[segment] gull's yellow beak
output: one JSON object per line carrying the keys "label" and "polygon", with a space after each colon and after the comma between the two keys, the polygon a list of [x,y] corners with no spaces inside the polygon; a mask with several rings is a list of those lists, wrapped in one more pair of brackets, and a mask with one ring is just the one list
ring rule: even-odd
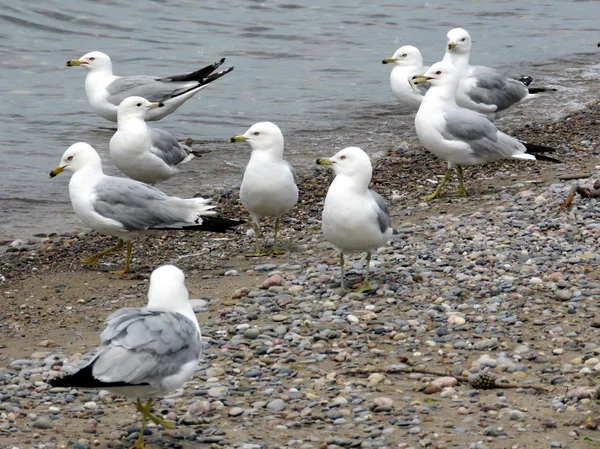
{"label": "gull's yellow beak", "polygon": [[247,138],[242,135],[238,135],[233,137],[228,140],[229,143],[242,142],[248,141],[247,140]]}
{"label": "gull's yellow beak", "polygon": [[88,64],[87,62],[82,62],[77,59],[75,59],[66,62],[66,66],[71,67],[83,65]]}
{"label": "gull's yellow beak", "polygon": [[62,172],[64,171],[65,167],[57,166],[50,172],[50,178],[52,178],[56,176]]}
{"label": "gull's yellow beak", "polygon": [[412,82],[411,84],[415,84],[414,85],[425,83],[429,81],[434,78],[425,76],[424,74],[418,74],[414,76],[413,76],[411,81],[410,79],[409,82],[413,81]]}
{"label": "gull's yellow beak", "polygon": [[447,49],[450,50],[454,49],[455,48],[457,44],[453,41],[452,41],[448,43]]}
{"label": "gull's yellow beak", "polygon": [[164,106],[164,104],[156,102],[152,103],[151,104],[151,108],[158,108]]}
{"label": "gull's yellow beak", "polygon": [[330,159],[324,158],[319,158],[317,159],[316,160],[316,164],[319,165],[329,166],[333,165],[333,163]]}
{"label": "gull's yellow beak", "polygon": [[384,64],[393,63],[397,61],[397,59],[393,58],[387,58],[382,60],[381,64]]}

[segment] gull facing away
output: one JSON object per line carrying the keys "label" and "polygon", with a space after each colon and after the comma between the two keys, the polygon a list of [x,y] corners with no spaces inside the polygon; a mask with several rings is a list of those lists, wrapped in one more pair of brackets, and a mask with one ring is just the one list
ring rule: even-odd
{"label": "gull facing away", "polygon": [[125,269],[111,272],[117,274],[129,273],[133,238],[152,232],[168,230],[184,230],[203,231],[224,233],[229,229],[243,223],[242,221],[211,217],[217,213],[212,210],[215,206],[209,204],[210,200],[201,198],[182,199],[177,197],[171,197],[154,187],[131,179],[109,176],[103,174],[101,160],[96,150],[86,143],[80,142],[69,147],[63,155],[59,166],[53,169],[50,174],[51,179],[63,171],[73,172],[69,185],[69,194],[75,214],[88,226],[100,233],[120,238],[118,245],[81,260],[85,263],[95,264],[106,254],[121,249],[125,241],[127,249]]}
{"label": "gull facing away", "polygon": [[[257,239],[256,252],[245,255],[249,257],[263,256],[269,254],[275,255],[285,253],[277,247],[277,237],[281,216],[287,213],[296,205],[298,198],[297,178],[295,170],[288,162],[283,159],[284,145],[284,138],[278,126],[270,122],[259,122],[250,127],[245,133],[231,138],[228,142],[248,142],[252,150],[249,162],[244,171],[242,183],[240,189],[240,198],[243,206],[251,215]],[[270,252],[261,251],[260,244],[261,235],[260,228],[260,220],[264,217],[276,217],[274,233],[274,242]]]}
{"label": "gull facing away", "polygon": [[394,64],[393,68],[390,75],[391,90],[401,103],[413,112],[417,111],[428,87],[426,84],[420,84],[415,91],[409,82],[412,77],[418,74],[424,73],[429,67],[423,65],[423,59],[419,50],[413,46],[407,45],[399,48],[391,58],[387,58],[382,61],[382,64]]}
{"label": "gull facing away", "polygon": [[109,390],[115,394],[136,400],[136,408],[143,415],[139,436],[132,448],[143,449],[143,434],[148,419],[168,429],[176,428],[175,423],[158,417],[150,412],[154,396],[162,396],[181,387],[193,376],[201,354],[201,330],[195,314],[189,302],[184,273],[175,266],[165,265],[153,270],[150,280],[147,306],[143,308],[123,308],[111,314],[106,320],[106,327],[100,337],[100,344],[92,361],[79,371],[50,381],[53,387]]}
{"label": "gull facing away", "polygon": [[435,64],[424,74],[416,75],[414,83],[429,82],[430,86],[415,118],[416,131],[421,142],[431,153],[448,162],[448,169],[443,180],[433,194],[422,199],[433,199],[438,197],[444,185],[451,175],[453,168],[457,168],[460,185],[459,195],[467,196],[463,183],[463,165],[480,165],[504,159],[559,161],[540,153],[556,151],[549,147],[522,142],[498,130],[484,115],[456,105],[456,90],[460,81],[457,71],[452,64],[441,62]]}
{"label": "gull facing away", "polygon": [[469,66],[470,53],[472,42],[469,33],[461,28],[454,28],[447,33],[447,49],[443,61],[453,65],[460,80],[456,97],[456,101],[458,105],[484,114],[491,120],[502,117],[510,107],[532,98],[533,94],[556,89],[536,88],[529,88],[528,86],[533,80],[529,75],[518,80],[506,78],[494,69],[483,66]]}
{"label": "gull facing away", "polygon": [[381,195],[368,188],[372,174],[372,168],[369,156],[361,149],[357,147],[349,147],[340,151],[334,156],[328,159],[322,158],[316,160],[316,164],[332,166],[336,175],[328,190],[322,215],[322,230],[325,237],[328,241],[340,249],[341,287],[345,290],[344,277],[344,252],[355,251],[367,251],[366,269],[364,279],[357,292],[365,292],[374,289],[369,281],[369,274],[371,258],[371,251],[385,245],[393,233],[388,205]]}
{"label": "gull facing away", "polygon": [[161,77],[155,77],[142,75],[132,76],[119,76],[113,75],[111,59],[108,55],[98,51],[94,51],[66,63],[68,67],[81,66],[88,70],[85,86],[88,101],[95,112],[102,117],[113,122],[117,122],[117,112],[119,104],[126,98],[132,96],[140,96],[152,102],[163,103],[164,107],[150,111],[146,117],[147,121],[159,120],[170,114],[180,107],[183,103],[217,79],[232,71],[235,67],[231,67],[213,74],[216,69],[224,63],[225,58],[194,72],[177,75]]}
{"label": "gull facing away", "polygon": [[169,132],[159,129],[148,127],[145,121],[145,117],[149,111],[161,107],[162,103],[152,103],[141,97],[127,97],[118,107],[118,129],[111,139],[109,145],[110,155],[120,171],[135,180],[150,184],[165,181],[179,172],[178,167],[194,158],[194,153],[191,148],[178,142]]}

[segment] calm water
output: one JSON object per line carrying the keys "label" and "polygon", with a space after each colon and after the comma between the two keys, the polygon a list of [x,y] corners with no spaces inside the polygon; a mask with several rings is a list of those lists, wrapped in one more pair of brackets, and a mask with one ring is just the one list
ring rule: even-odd
{"label": "calm water", "polygon": [[515,113],[512,120],[530,117],[556,117],[599,96],[600,53],[595,50],[599,38],[600,3],[596,0],[493,1],[477,0],[416,2],[407,0],[381,1],[322,0],[318,1],[182,0],[147,1],[43,0],[33,2],[0,1],[0,80],[0,163],[3,168],[0,178],[0,240],[85,228],[72,213],[67,194],[68,174],[50,181],[47,174],[58,163],[64,150],[75,141],[89,141],[102,155],[107,173],[117,173],[107,154],[113,125],[92,113],[84,93],[85,69],[64,67],[64,62],[96,49],[111,55],[115,74],[168,75],[190,71],[224,57],[235,69],[167,118],[153,124],[181,138],[191,137],[202,141],[201,147],[212,152],[184,167],[180,176],[159,186],[171,194],[190,196],[211,186],[239,186],[242,169],[249,154],[248,146],[223,143],[231,135],[243,132],[256,121],[271,120],[283,129],[288,157],[298,167],[309,164],[316,155],[330,155],[350,144],[359,145],[372,154],[401,145],[404,137],[413,133],[412,118],[396,105],[388,86],[389,68],[378,63],[404,44],[418,45],[428,63],[442,59],[446,32],[457,25],[468,29],[475,43],[471,62],[493,66],[512,76],[532,74],[537,85],[558,84],[562,89],[555,96],[532,102]]}

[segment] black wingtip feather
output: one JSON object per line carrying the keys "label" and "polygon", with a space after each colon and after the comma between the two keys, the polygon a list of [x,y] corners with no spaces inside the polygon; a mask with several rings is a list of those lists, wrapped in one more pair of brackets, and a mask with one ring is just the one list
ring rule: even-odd
{"label": "black wingtip feather", "polygon": [[562,161],[546,155],[543,153],[552,153],[556,151],[554,148],[542,145],[532,144],[523,142],[527,150],[526,152],[535,156],[537,160],[546,161],[556,163],[562,163]]}
{"label": "black wingtip feather", "polygon": [[558,90],[554,88],[546,88],[542,87],[538,88],[534,87],[535,88],[528,88],[528,92],[531,94],[535,94],[545,92],[554,92]]}
{"label": "black wingtip feather", "polygon": [[202,79],[198,80],[198,84],[186,90],[171,96],[171,98],[175,98],[179,96],[183,95],[200,87],[209,84],[219,78],[234,70],[234,66],[231,67],[216,73],[211,74]]}
{"label": "black wingtip feather", "polygon": [[533,80],[534,79],[530,76],[525,76],[521,78],[518,80],[526,86],[529,86]]}
{"label": "black wingtip feather", "polygon": [[242,220],[234,220],[226,218],[216,217],[202,217],[202,222],[201,224],[186,226],[179,228],[171,228],[167,227],[161,228],[151,228],[155,230],[179,230],[200,231],[220,233],[224,233],[246,222]]}
{"label": "black wingtip feather", "polygon": [[200,69],[196,71],[186,74],[176,75],[165,77],[172,81],[179,82],[185,82],[196,81],[201,82],[201,80],[207,77],[212,73],[225,62],[225,58],[223,58],[219,61],[214,63]]}
{"label": "black wingtip feather", "polygon": [[92,371],[93,363],[72,374],[52,379],[48,382],[51,387],[78,388],[103,389],[114,387],[128,387],[145,385],[149,384],[133,384],[122,382],[103,382],[93,377]]}

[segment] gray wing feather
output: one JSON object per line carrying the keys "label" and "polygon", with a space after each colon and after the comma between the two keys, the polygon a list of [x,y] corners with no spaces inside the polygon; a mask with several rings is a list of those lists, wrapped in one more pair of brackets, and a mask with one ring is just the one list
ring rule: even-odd
{"label": "gray wing feather", "polygon": [[380,229],[383,234],[391,227],[391,221],[388,204],[382,196],[373,190],[368,190],[371,194],[377,205],[377,221]]}
{"label": "gray wing feather", "polygon": [[[286,161],[284,161],[287,165],[291,172],[293,176],[294,182],[297,186],[298,180],[297,173],[294,167]],[[245,173],[245,170],[244,171]]]}
{"label": "gray wing feather", "polygon": [[150,128],[150,136],[152,145],[151,152],[163,160],[167,165],[174,166],[180,163],[189,156],[190,151],[189,147],[180,144],[169,132],[159,129]]}
{"label": "gray wing feather", "polygon": [[126,98],[132,96],[139,96],[145,98],[151,102],[163,102],[193,87],[198,82],[175,82],[171,81],[167,78],[156,78],[148,76],[127,76],[118,78],[108,85],[106,89],[109,95],[106,100],[117,106]]}
{"label": "gray wing feather", "polygon": [[483,115],[467,109],[462,108],[455,110],[444,113],[445,126],[441,131],[441,135],[448,140],[455,140],[462,141],[468,144],[473,155],[483,161],[493,161],[505,158],[509,158],[516,152],[517,148],[509,142],[509,139],[499,139],[499,133],[495,126]]}
{"label": "gray wing feather", "polygon": [[108,317],[107,326],[101,336],[101,344],[93,369],[94,377],[105,382],[125,382],[133,384],[147,383],[156,384],[166,377],[176,374],[184,364],[198,359],[201,347],[201,338],[194,323],[180,313],[153,311],[146,309],[126,308],[118,311]]}
{"label": "gray wing feather", "polygon": [[480,103],[497,106],[497,111],[502,111],[519,102],[528,95],[528,89],[524,84],[517,80],[507,78],[490,68],[482,66],[472,66],[471,77],[474,77],[477,85],[468,92],[470,99],[476,103]]}
{"label": "gray wing feather", "polygon": [[149,185],[125,178],[110,177],[110,181],[99,184],[94,188],[95,197],[92,202],[94,210],[102,216],[120,222],[125,231],[145,230],[157,227],[177,226],[186,223],[185,217],[186,213],[177,203],[183,200],[176,198],[171,198],[161,191]]}

